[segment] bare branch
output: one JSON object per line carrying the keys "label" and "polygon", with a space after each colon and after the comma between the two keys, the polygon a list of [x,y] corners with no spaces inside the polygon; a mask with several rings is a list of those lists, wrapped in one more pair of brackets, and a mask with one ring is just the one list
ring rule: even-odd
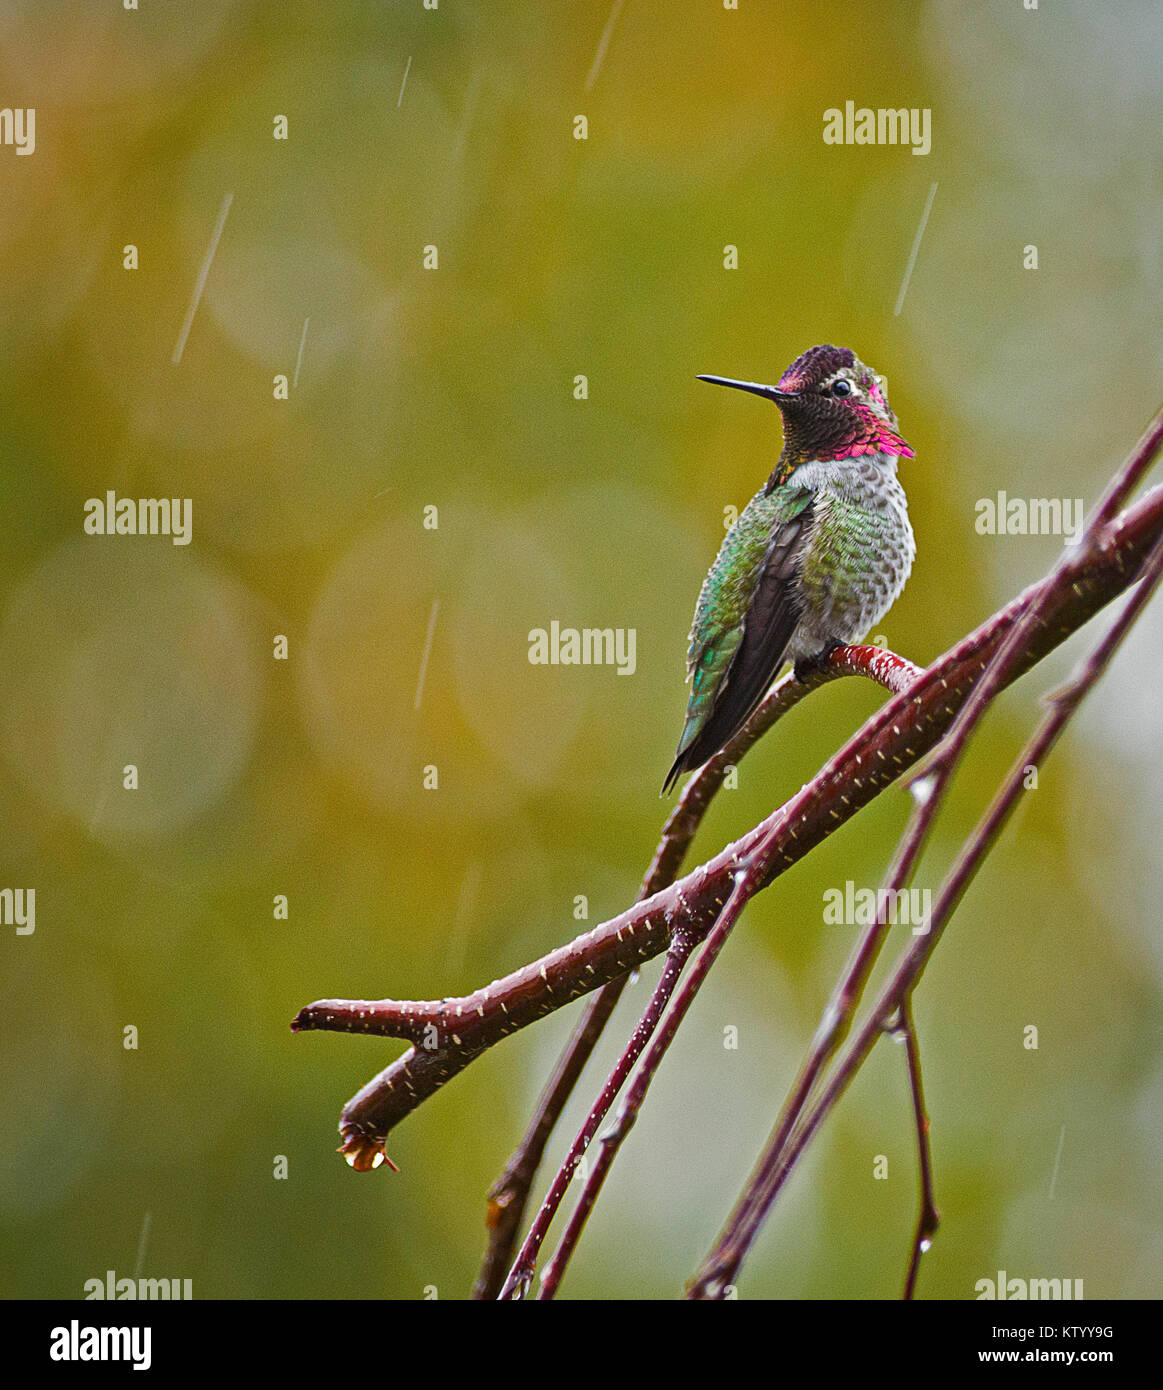
{"label": "bare branch", "polygon": [[732,890],[689,975],[676,997],[637,1072],[611,1132],[603,1137],[603,1146],[561,1242],[543,1276],[543,1298],[553,1297],[618,1150],[635,1121],[650,1084],[678,1028],[746,903],[761,886],[759,860],[742,862],[736,871]]}
{"label": "bare branch", "polygon": [[557,1173],[539,1212],[501,1289],[500,1298],[523,1298],[531,1281],[541,1244],[567,1190],[576,1169],[611,1105],[655,1031],[696,941],[678,928],[671,939],[660,980],[629,1041],[571,1146]]}
{"label": "bare branch", "polygon": [[935,1203],[933,1183],[929,1117],[925,1106],[920,1051],[912,1009],[911,996],[902,1002],[897,1022],[890,1030],[905,1043],[918,1152],[919,1205],[902,1299],[911,1300],[914,1296],[921,1258],[931,1246],[940,1218]]}
{"label": "bare branch", "polygon": [[[790,672],[774,686],[752,718],[728,745],[689,778],[663,830],[661,839],[638,896],[639,902],[671,885],[702,820],[727,771],[789,710],[817,686],[843,675],[865,675],[895,693],[900,693],[920,675],[919,668],[888,650],[860,645],[838,648],[802,680]],[[523,1138],[490,1192],[487,1212],[488,1244],[472,1298],[496,1299],[512,1261],[517,1234],[546,1143],[620,997],[628,975],[606,984],[588,1005],[554,1069]]]}
{"label": "bare branch", "polygon": [[[1163,576],[1163,541],[1158,541],[1143,565],[1142,582],[1107,635],[1085,661],[1069,685],[1049,698],[1050,710],[1022,752],[941,886],[927,936],[916,938],[906,951],[863,1027],[810,1110],[785,1139],[775,1135],[755,1173],[750,1178],[726,1228],[689,1288],[691,1298],[721,1297],[734,1282],[743,1259],[775,1199],[807,1145],[890,1023],[911,997],[951,915],[1006,824],[1023,788],[1028,768],[1040,766],[1056,742],[1065,724],[1106,668],[1116,649]],[[1096,530],[1091,553],[1097,557],[1107,553],[1107,529]],[[1074,592],[1079,586],[1075,566],[1061,568]],[[1140,508],[1160,492],[1156,488],[1140,504]]]}
{"label": "bare branch", "polygon": [[487,1247],[472,1295],[474,1300],[496,1300],[511,1265],[528,1198],[550,1136],[630,977],[625,975],[607,984],[590,999],[539,1100],[531,1122],[500,1176],[489,1190],[486,1214]]}
{"label": "bare branch", "polygon": [[[498,1039],[639,965],[667,948],[676,906],[687,910],[686,927],[698,938],[709,930],[727,897],[735,868],[773,831],[777,837],[764,886],[796,862],[889,785],[940,740],[1015,620],[1049,582],[1045,579],[1022,594],[930,666],[909,690],[887,702],[804,789],[766,820],[680,880],[529,966],[465,998],[409,1003],[387,1000],[355,1006],[332,1000],[304,1008],[292,1026],[297,1030],[328,1029],[413,1037],[415,1027],[432,1024],[421,1041],[358,1092],[341,1115],[342,1150],[361,1172],[377,1163],[390,1130],[426,1098]],[[1097,552],[1068,588],[1059,588],[1007,680],[1030,668],[1128,585],[1163,527],[1163,488],[1156,488],[1103,530]]]}

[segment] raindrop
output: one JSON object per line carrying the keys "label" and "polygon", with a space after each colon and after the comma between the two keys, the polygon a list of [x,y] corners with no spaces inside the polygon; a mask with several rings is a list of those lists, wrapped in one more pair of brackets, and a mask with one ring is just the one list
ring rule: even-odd
{"label": "raindrop", "polygon": [[918,804],[923,806],[931,800],[936,784],[936,776],[932,773],[914,780],[910,785],[909,790],[914,799]]}
{"label": "raindrop", "polygon": [[349,1166],[360,1171],[367,1171],[376,1169],[385,1162],[385,1155],[379,1151],[375,1152],[371,1159],[369,1164],[365,1153],[359,1149],[344,1153],[345,1160]]}

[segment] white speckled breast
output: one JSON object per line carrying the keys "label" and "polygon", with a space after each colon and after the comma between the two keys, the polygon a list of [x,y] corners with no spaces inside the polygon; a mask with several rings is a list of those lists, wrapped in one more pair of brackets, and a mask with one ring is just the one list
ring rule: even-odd
{"label": "white speckled breast", "polygon": [[803,614],[786,654],[790,661],[812,658],[835,644],[857,641],[888,611],[908,579],[915,555],[915,541],[908,517],[906,496],[897,476],[897,456],[876,454],[843,461],[813,461],[799,467],[788,481],[816,492],[812,528],[804,546],[800,577]]}

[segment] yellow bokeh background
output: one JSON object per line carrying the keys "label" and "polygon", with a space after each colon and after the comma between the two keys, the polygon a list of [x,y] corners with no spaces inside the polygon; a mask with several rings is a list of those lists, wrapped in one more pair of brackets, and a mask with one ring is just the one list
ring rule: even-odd
{"label": "yellow bokeh background", "polygon": [[[845,4],[638,0],[548,6],[509,0],[154,3],[10,0],[0,8],[0,105],[36,108],[36,151],[0,146],[0,887],[36,888],[36,932],[0,928],[6,1003],[0,1028],[0,1296],[74,1298],[109,1271],[192,1279],[195,1297],[463,1297],[483,1247],[484,1194],[516,1141],[573,1015],[555,1016],[491,1051],[399,1128],[390,1147],[401,1174],[354,1175],[334,1152],[339,1107],[400,1045],[288,1030],[296,1010],[316,997],[438,997],[472,990],[617,912],[633,899],[667,808],[656,796],[682,722],[685,633],[726,515],[762,485],[780,443],[776,411],[694,381],[701,371],[770,381],[813,342],[845,343],[882,372],[915,457],[902,467],[919,549],[912,580],[878,637],[926,663],[1054,562],[1060,537],[978,535],[976,502],[998,495],[1093,499],[1158,402],[1163,371],[1158,7],[1121,3],[1116,23],[1082,0],[1027,10],[1016,0],[858,0]],[[1163,1273],[1158,1154],[1163,1147],[1159,616],[1149,612],[1052,759],[958,913],[917,998],[943,1228],[921,1271],[921,1296],[965,1298],[996,1272],[1084,1280],[1086,1297],[1154,1297]],[[823,924],[825,890],[878,883],[909,806],[891,790],[751,905],[683,1028],[599,1204],[562,1296],[672,1297],[713,1238],[772,1123],[855,931]],[[903,1055],[879,1047],[765,1228],[739,1286],[743,1297],[892,1297],[899,1291],[915,1207],[915,1165]],[[794,793],[883,698],[852,680],[818,692],[754,751],[709,815],[694,852],[705,858]],[[932,887],[1088,631],[1003,698],[973,749],[917,882]],[[107,493],[192,499],[193,542],[83,534],[84,504]],[[932,152],[823,144],[823,112],[845,104],[932,109]],[[530,665],[528,633],[552,623],[636,630],[636,669]],[[656,976],[650,969],[627,994],[599,1060],[608,1065]],[[179,362],[172,359],[226,195],[230,208]],[[592,1067],[555,1140],[558,1157],[599,1075]],[[900,312],[894,312],[921,215],[933,203]]]}

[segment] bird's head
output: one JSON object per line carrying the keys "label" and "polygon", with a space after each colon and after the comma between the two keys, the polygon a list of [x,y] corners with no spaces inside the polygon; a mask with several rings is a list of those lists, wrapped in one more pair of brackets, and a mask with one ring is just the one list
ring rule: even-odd
{"label": "bird's head", "polygon": [[910,457],[914,454],[899,432],[898,422],[888,402],[885,378],[863,364],[850,349],[821,345],[807,351],[788,367],[775,387],[715,376],[702,376],[698,379],[744,390],[774,401],[780,408],[784,422],[785,446],[782,458],[786,468],[811,459],[838,460],[879,453]]}

